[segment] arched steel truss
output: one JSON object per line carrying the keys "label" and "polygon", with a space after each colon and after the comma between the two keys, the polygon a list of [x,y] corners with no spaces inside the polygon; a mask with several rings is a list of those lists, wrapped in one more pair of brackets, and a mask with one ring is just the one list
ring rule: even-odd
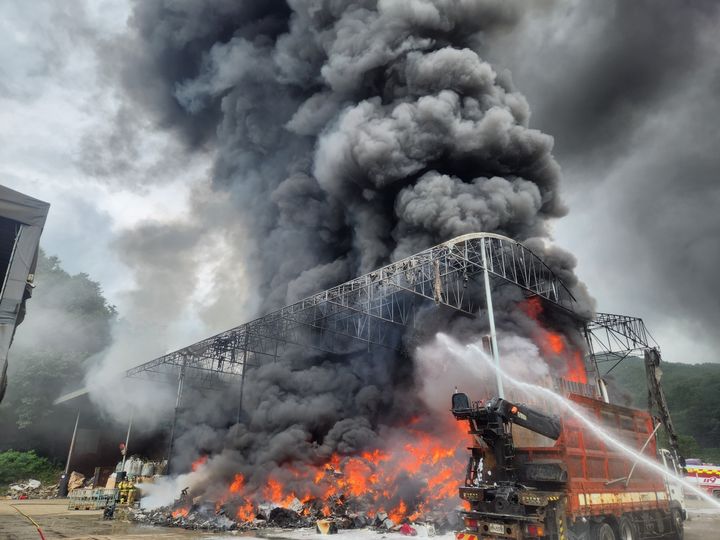
{"label": "arched steel truss", "polygon": [[290,346],[308,347],[332,353],[347,353],[350,347],[377,345],[392,348],[399,346],[397,329],[411,325],[419,307],[430,302],[470,315],[475,315],[484,303],[483,296],[476,294],[482,287],[473,286],[484,270],[482,249],[485,253],[489,275],[539,297],[565,310],[573,312],[575,300],[565,285],[537,255],[520,243],[500,235],[488,233],[474,233],[461,236],[296,302],[259,318],[150,361],[127,371],[127,376],[152,378],[158,376],[164,379],[171,373],[192,379],[191,384],[202,387],[213,387],[244,378],[244,368],[278,357]]}

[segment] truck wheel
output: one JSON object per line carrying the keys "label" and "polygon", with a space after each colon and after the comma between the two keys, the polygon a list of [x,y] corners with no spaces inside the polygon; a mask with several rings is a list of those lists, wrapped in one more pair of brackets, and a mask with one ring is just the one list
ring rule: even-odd
{"label": "truck wheel", "polygon": [[639,536],[637,528],[631,519],[628,516],[624,515],[620,519],[618,525],[619,536],[619,540],[638,540]]}
{"label": "truck wheel", "polygon": [[597,523],[591,525],[590,532],[590,540],[617,540],[615,533],[613,529],[609,523],[605,522]]}
{"label": "truck wheel", "polygon": [[671,522],[674,534],[674,540],[683,540],[684,536],[684,525],[681,511],[674,507],[671,511]]}

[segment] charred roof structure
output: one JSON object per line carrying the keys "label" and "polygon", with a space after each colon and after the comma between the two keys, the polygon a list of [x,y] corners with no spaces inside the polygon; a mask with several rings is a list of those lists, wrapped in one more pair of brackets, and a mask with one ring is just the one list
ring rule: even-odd
{"label": "charred roof structure", "polygon": [[393,329],[413,326],[421,309],[433,305],[473,317],[486,305],[481,283],[485,267],[494,287],[505,285],[515,286],[529,296],[537,297],[575,320],[585,334],[591,363],[617,361],[648,348],[657,348],[657,344],[646,330],[642,318],[596,312],[592,319],[576,312],[577,303],[572,293],[555,272],[532,251],[519,242],[494,233],[473,233],[458,237],[306,298],[256,319],[127,370],[126,376],[163,381],[180,380],[179,389],[186,383],[198,388],[210,389],[238,385],[241,404],[245,370],[281,356],[286,349],[299,346],[334,354],[346,354],[374,346],[400,350],[399,332]]}
{"label": "charred roof structure", "polygon": [[2,279],[2,287],[0,294],[0,402],[4,396],[7,385],[8,352],[14,336],[16,327],[23,321],[25,314],[25,303],[31,295],[34,284],[34,273],[37,260],[39,241],[49,209],[49,204],[0,185],[0,275]]}
{"label": "charred roof structure", "polygon": [[474,233],[458,237],[291,304],[269,314],[128,370],[127,376],[165,379],[169,375],[177,376],[199,387],[213,387],[239,383],[241,390],[245,369],[283,354],[285,348],[295,346],[308,347],[335,354],[345,354],[373,346],[400,349],[398,328],[413,326],[421,309],[433,304],[473,317],[484,304],[482,279],[485,266],[494,283],[512,285],[569,313],[574,313],[575,298],[559,277],[532,251],[518,242],[500,235],[488,233]]}
{"label": "charred roof structure", "polygon": [[586,314],[570,289],[550,266],[520,242],[493,233],[472,233],[455,238],[284,307],[254,320],[162,356],[128,370],[125,376],[177,383],[177,397],[168,457],[172,454],[174,428],[185,385],[200,389],[233,388],[238,397],[237,422],[241,415],[246,374],[251,370],[298,348],[311,349],[333,355],[352,355],[378,347],[400,352],[408,347],[408,335],[422,328],[432,310],[444,310],[450,316],[476,317],[484,310],[490,315],[489,302],[492,296],[512,295],[541,302],[586,338],[586,369],[596,377],[595,385],[559,377],[552,381],[558,391],[598,398],[604,392],[599,363],[621,360],[627,356],[656,346],[640,318],[601,313]]}

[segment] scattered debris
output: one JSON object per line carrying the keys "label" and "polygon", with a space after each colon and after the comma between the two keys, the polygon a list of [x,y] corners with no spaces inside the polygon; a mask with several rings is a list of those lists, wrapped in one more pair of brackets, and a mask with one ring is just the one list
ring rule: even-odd
{"label": "scattered debris", "polygon": [[319,535],[335,534],[341,529],[372,529],[383,533],[394,532],[406,536],[432,537],[439,533],[451,530],[457,523],[456,512],[429,512],[421,518],[395,523],[386,512],[359,511],[358,507],[369,507],[360,499],[346,500],[344,496],[339,495],[327,500],[309,499],[301,501],[296,498],[280,506],[267,502],[253,505],[240,496],[216,503],[192,496],[184,489],[181,495],[172,506],[155,509],[129,509],[128,518],[137,522],[170,527],[218,532],[258,530],[271,527],[285,529],[313,528]]}
{"label": "scattered debris", "polygon": [[103,511],[103,519],[105,520],[109,520],[113,519],[116,507],[115,503],[110,505],[106,506]]}
{"label": "scattered debris", "polygon": [[41,486],[41,482],[37,480],[33,479],[29,479],[27,482],[27,486],[28,485],[30,489],[37,489]]}
{"label": "scattered debris", "polygon": [[[308,526],[305,519],[298,513],[290,509],[286,508],[276,507],[270,513],[268,517],[268,524],[284,528],[291,528],[301,526]],[[301,521],[303,525],[300,525]]]}
{"label": "scattered debris", "polygon": [[58,494],[58,484],[46,485],[44,487],[40,481],[33,479],[29,479],[22,482],[18,482],[10,485],[8,490],[5,494],[6,497],[13,499],[28,499],[51,498],[57,498]]}
{"label": "scattered debris", "polygon": [[72,491],[74,489],[78,489],[84,487],[85,483],[85,476],[80,473],[73,471],[70,476],[68,483],[68,491]]}

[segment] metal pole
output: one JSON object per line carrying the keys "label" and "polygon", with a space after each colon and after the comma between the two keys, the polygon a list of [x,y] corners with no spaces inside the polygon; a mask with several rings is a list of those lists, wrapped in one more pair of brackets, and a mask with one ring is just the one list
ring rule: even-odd
{"label": "metal pole", "polygon": [[494,317],[489,275],[486,252],[486,239],[482,237],[481,242],[482,263],[484,272],[484,280],[486,299],[490,330],[493,356],[496,372],[496,379],[498,391],[498,397],[504,398],[504,391],[500,369],[500,365],[496,331]]}
{"label": "metal pole", "polygon": [[166,475],[170,474],[170,469],[174,440],[174,435],[176,427],[177,419],[182,396],[183,387],[185,372],[186,359],[184,357],[178,380],[178,385],[176,399],[176,404],[174,410],[173,418],[167,455]]}
{"label": "metal pole", "polygon": [[65,468],[65,473],[66,477],[67,477],[74,448],[79,421],[80,415],[80,411],[79,408],[77,414],[73,432],[72,436]]}
{"label": "metal pole", "polygon": [[240,387],[238,405],[236,419],[236,423],[240,423],[244,392],[244,386],[246,374],[247,364],[247,337],[246,339],[245,349],[243,352],[243,360]]}
{"label": "metal pole", "polygon": [[[641,448],[638,454],[642,454],[647,446],[651,440],[655,435],[659,428],[663,424],[658,423],[653,431],[649,436]],[[631,468],[625,482],[625,487],[627,487],[638,462],[640,458],[636,459]]]}
{"label": "metal pole", "polygon": [[121,471],[124,471],[128,450],[129,440],[133,421],[134,415],[134,409],[132,409],[127,432],[126,437],[123,455],[122,463],[121,467]]}
{"label": "metal pole", "polygon": [[59,496],[64,497],[68,495],[68,489],[70,465],[75,444],[80,415],[80,410],[79,408],[77,414],[69,449],[68,456],[65,467],[64,472],[61,476],[59,484],[59,488],[58,492]]}

